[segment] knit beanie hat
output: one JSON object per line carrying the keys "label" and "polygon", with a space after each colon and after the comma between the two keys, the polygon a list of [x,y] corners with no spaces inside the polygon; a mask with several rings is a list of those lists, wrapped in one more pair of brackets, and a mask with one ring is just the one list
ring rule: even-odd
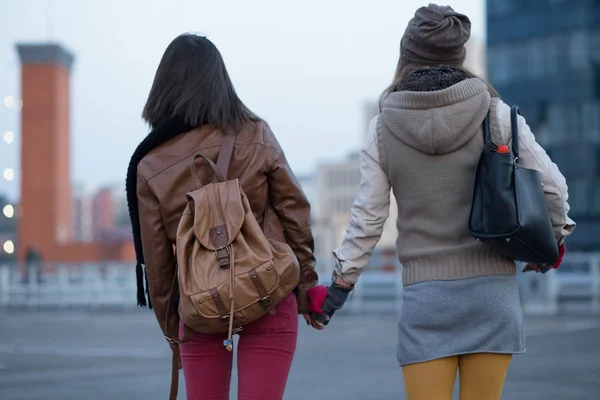
{"label": "knit beanie hat", "polygon": [[428,6],[419,8],[409,22],[401,41],[401,57],[408,62],[424,65],[443,65],[462,66],[466,56],[466,50],[464,45],[470,37],[471,22],[467,16],[456,12],[449,6],[440,6],[433,3]]}

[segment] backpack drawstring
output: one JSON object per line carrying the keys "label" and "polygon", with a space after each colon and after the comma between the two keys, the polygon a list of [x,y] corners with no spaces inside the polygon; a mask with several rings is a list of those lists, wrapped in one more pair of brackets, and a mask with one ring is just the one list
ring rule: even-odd
{"label": "backpack drawstring", "polygon": [[229,319],[228,338],[223,342],[227,350],[231,352],[233,349],[233,338],[232,340],[233,332],[233,322],[235,309],[234,306],[234,299],[235,277],[234,269],[235,267],[235,259],[233,251],[233,246],[229,246],[230,266],[229,265],[230,273],[230,308]]}

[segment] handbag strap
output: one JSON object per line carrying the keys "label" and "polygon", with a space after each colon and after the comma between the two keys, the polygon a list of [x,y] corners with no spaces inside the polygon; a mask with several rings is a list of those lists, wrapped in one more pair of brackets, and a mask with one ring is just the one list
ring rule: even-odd
{"label": "handbag strap", "polygon": [[490,125],[489,119],[490,117],[490,112],[488,109],[488,112],[485,118],[483,123],[484,141],[484,146],[489,146],[487,145],[491,142]]}
{"label": "handbag strap", "polygon": [[520,110],[518,106],[514,105],[511,108],[511,120],[512,142],[512,149],[515,162],[519,162],[519,142],[518,121],[518,117],[520,114]]}
{"label": "handbag strap", "polygon": [[[512,150],[515,162],[519,162],[519,141],[518,120],[518,116],[521,115],[519,107],[516,105],[511,106],[511,123],[512,145]],[[491,140],[490,125],[490,112],[489,110],[483,122],[484,140],[484,144],[486,147],[493,142]]]}

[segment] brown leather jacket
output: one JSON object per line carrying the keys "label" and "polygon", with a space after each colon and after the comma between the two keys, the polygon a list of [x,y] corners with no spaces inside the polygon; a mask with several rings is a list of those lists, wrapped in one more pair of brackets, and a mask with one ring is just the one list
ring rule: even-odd
{"label": "brown leather jacket", "polygon": [[[177,292],[172,286],[176,272],[176,259],[174,251],[177,229],[181,215],[186,205],[186,193],[196,188],[190,168],[194,155],[201,153],[216,162],[221,143],[221,131],[213,126],[205,126],[181,135],[152,150],[138,163],[137,180],[137,192],[143,250],[147,273],[150,297],[159,323],[164,334],[177,335],[179,319],[177,311],[173,309],[167,313],[167,304],[172,304]],[[293,173],[277,140],[265,122],[248,123],[238,134],[229,171],[229,179],[238,178],[259,224],[266,218],[265,236],[288,242],[295,254],[300,264],[300,280],[297,293],[300,313],[306,312],[307,299],[306,290],[316,284],[318,277],[315,270],[314,246],[310,223],[310,205]],[[208,168],[198,167],[203,182],[211,182],[213,172]]]}

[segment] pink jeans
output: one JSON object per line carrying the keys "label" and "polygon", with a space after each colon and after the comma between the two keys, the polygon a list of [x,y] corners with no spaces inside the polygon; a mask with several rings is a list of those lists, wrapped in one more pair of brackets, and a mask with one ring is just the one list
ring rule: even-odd
{"label": "pink jeans", "polygon": [[[298,326],[296,296],[292,293],[279,304],[275,315],[267,315],[258,320],[243,327],[237,347],[238,391],[238,400],[282,400],[297,342]],[[180,345],[182,361],[188,400],[229,400],[230,385],[233,355],[224,348],[223,340],[227,338],[225,334],[208,334],[194,333],[192,339]]]}

